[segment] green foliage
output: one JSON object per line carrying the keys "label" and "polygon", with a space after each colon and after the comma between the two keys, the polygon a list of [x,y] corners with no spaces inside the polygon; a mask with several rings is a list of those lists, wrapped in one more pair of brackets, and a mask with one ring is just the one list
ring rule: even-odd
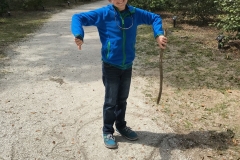
{"label": "green foliage", "polygon": [[38,9],[38,8],[43,6],[43,1],[41,0],[24,0],[22,4],[22,8],[25,10],[30,10],[34,9],[34,10]]}
{"label": "green foliage", "polygon": [[166,0],[129,0],[128,2],[129,4],[139,8],[145,9],[150,11],[163,10],[164,10],[165,6],[166,6],[165,4]]}
{"label": "green foliage", "polygon": [[180,13],[183,17],[192,18],[194,18],[198,20],[203,22],[207,21],[210,17],[216,15],[218,12],[218,6],[215,2],[214,4],[214,0],[180,0],[182,1],[176,0],[172,0],[170,3],[170,10],[176,13]]}
{"label": "green foliage", "polygon": [[215,0],[129,0],[129,4],[144,9],[151,11],[154,11],[159,10],[157,11],[167,10],[182,18],[198,20],[200,22],[205,23],[209,22],[209,20],[214,18],[218,15],[218,22],[214,24],[216,27],[222,30],[227,32],[234,33],[234,37],[232,38],[240,39],[240,0],[223,0],[219,1]]}
{"label": "green foliage", "polygon": [[50,6],[50,7],[57,6],[62,6],[66,5],[68,1],[72,4],[80,2],[85,2],[96,1],[94,0],[0,0],[0,11],[2,6],[4,3],[2,2],[6,2],[11,10],[42,10],[44,6],[45,7]]}
{"label": "green foliage", "polygon": [[232,38],[240,39],[240,1],[238,0],[223,0],[219,1],[215,1],[215,3],[218,3],[221,8],[222,12],[223,13],[218,16],[220,20],[219,22],[215,23],[215,27],[216,26],[220,29],[227,32],[234,33],[235,33],[235,36]]}
{"label": "green foliage", "polygon": [[9,6],[6,0],[0,0],[0,15],[1,15],[7,12],[9,8]]}
{"label": "green foliage", "polygon": [[193,18],[197,18],[199,20],[204,21],[210,17],[211,16],[217,14],[218,11],[217,8],[218,7],[216,3],[214,3],[214,0],[180,0],[182,1],[176,0],[129,0],[129,2],[130,4],[140,8],[146,9],[151,11],[162,10],[167,10],[180,14],[185,17]]}

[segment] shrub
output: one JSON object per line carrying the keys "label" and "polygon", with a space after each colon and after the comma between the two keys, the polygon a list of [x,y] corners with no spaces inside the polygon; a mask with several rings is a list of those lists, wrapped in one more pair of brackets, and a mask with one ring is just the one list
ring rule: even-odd
{"label": "shrub", "polygon": [[22,4],[22,8],[25,10],[34,10],[32,9],[36,10],[39,9],[40,6],[42,9],[43,3],[43,1],[41,0],[24,0],[24,2]]}
{"label": "shrub", "polygon": [[128,3],[136,7],[144,9],[151,11],[162,10],[165,8],[165,1],[167,0],[131,0],[127,1],[130,2]]}
{"label": "shrub", "polygon": [[240,1],[238,0],[223,0],[221,1],[215,1],[215,3],[218,3],[221,8],[222,12],[223,13],[218,16],[220,20],[220,21],[214,24],[218,28],[224,31],[232,33],[235,33],[235,36],[232,38],[240,39]]}
{"label": "shrub", "polygon": [[9,10],[9,6],[6,0],[0,0],[0,15],[2,15],[8,11]]}

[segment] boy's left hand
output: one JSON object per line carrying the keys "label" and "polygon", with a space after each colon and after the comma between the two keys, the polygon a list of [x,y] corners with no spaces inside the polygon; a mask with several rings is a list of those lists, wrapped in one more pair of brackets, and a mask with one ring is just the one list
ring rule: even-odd
{"label": "boy's left hand", "polygon": [[167,37],[166,37],[162,35],[160,37],[159,35],[156,39],[156,40],[158,44],[161,49],[166,49],[167,41]]}

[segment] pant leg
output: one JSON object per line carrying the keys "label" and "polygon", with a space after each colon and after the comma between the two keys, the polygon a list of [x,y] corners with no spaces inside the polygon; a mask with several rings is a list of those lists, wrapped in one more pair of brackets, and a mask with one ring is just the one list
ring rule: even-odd
{"label": "pant leg", "polygon": [[127,103],[127,99],[129,95],[131,80],[132,72],[132,68],[128,68],[130,69],[123,70],[120,79],[120,83],[119,87],[118,94],[117,104],[115,112],[116,116],[116,123],[115,121],[116,128],[120,129],[125,127],[126,125],[125,116]]}
{"label": "pant leg", "polygon": [[118,91],[119,87],[121,70],[117,68],[107,64],[103,63],[102,68],[103,75],[102,77],[103,83],[105,87],[105,95],[103,109],[103,133],[107,134],[111,133],[110,134],[114,133],[114,130],[113,125],[116,119],[115,111],[117,103]]}

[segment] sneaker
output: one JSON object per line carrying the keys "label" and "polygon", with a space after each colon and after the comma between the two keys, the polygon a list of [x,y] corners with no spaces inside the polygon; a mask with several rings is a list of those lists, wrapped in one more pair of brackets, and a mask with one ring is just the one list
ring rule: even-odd
{"label": "sneaker", "polygon": [[138,134],[137,136],[136,132],[132,131],[130,127],[126,127],[122,129],[116,129],[117,133],[118,132],[123,136],[129,140],[133,140],[131,141],[136,140],[138,139]]}
{"label": "sneaker", "polygon": [[115,140],[115,139],[112,134],[103,134],[104,143],[106,147],[111,149],[116,148],[117,148],[117,144]]}

